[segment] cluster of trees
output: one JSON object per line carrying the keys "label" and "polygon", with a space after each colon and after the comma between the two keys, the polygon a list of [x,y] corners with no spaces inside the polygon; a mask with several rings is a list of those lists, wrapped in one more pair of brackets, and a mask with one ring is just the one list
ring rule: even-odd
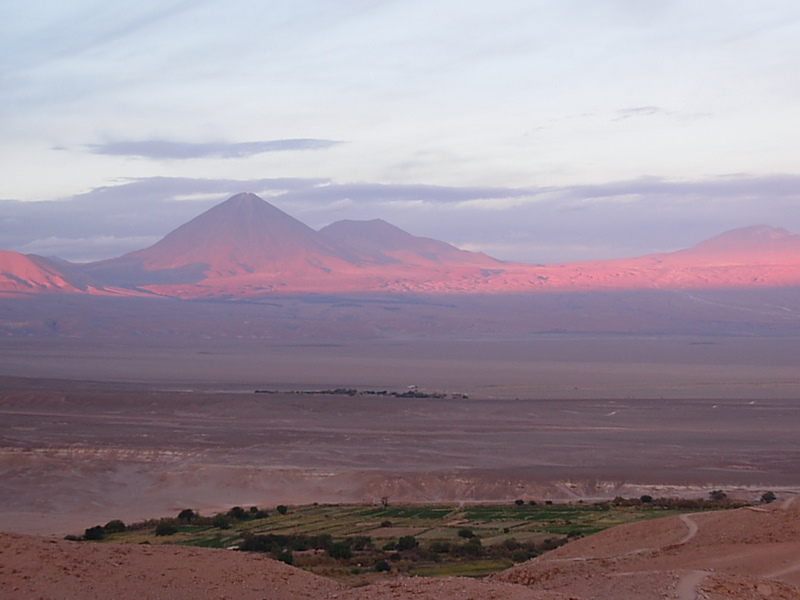
{"label": "cluster of trees", "polygon": [[256,535],[245,532],[243,541],[238,548],[243,551],[264,552],[270,553],[273,558],[291,564],[295,561],[293,552],[302,552],[310,550],[324,551],[333,559],[349,559],[357,552],[368,552],[375,549],[371,538],[367,536],[357,536],[336,540],[329,534],[325,533],[315,535],[297,534],[264,534]]}
{"label": "cluster of trees", "polygon": [[347,563],[357,561],[359,565],[367,564],[377,571],[391,571],[393,563],[409,565],[418,562],[441,562],[446,556],[451,559],[483,557],[523,562],[544,552],[559,547],[568,541],[568,537],[547,539],[538,543],[532,541],[524,542],[508,539],[500,544],[485,546],[480,539],[472,530],[464,528],[457,533],[463,542],[435,540],[423,545],[412,535],[405,535],[379,546],[369,536],[357,536],[335,539],[329,534],[308,535],[304,534],[246,534],[239,550],[269,553],[275,559],[294,564],[296,558],[295,553],[315,550],[334,560]]}
{"label": "cluster of trees", "polygon": [[123,521],[116,519],[110,521],[104,525],[97,525],[86,529],[83,536],[67,535],[65,539],[75,541],[96,541],[104,539],[106,535],[123,532],[128,529]]}
{"label": "cluster of trees", "polygon": [[[68,535],[65,539],[76,541],[98,541],[104,539],[107,535],[127,531],[140,531],[152,528],[156,536],[169,536],[178,533],[181,526],[191,525],[202,527],[215,527],[221,529],[229,529],[233,523],[250,520],[265,518],[269,516],[268,512],[253,506],[246,510],[238,505],[223,513],[219,513],[211,517],[205,517],[191,509],[182,509],[175,518],[150,519],[126,525],[123,521],[117,519],[110,521],[104,525],[97,525],[86,529],[83,536]],[[288,512],[288,506],[280,505],[275,508],[279,514],[284,515]]]}
{"label": "cluster of trees", "polygon": [[[731,501],[723,490],[714,490],[709,493],[708,498],[682,498],[678,497],[660,498],[655,498],[649,495],[643,495],[638,498],[626,498],[619,496],[614,498],[610,504],[614,506],[630,507],[634,506],[650,506],[667,509],[695,510],[729,508],[735,508],[744,506],[748,503]],[[595,505],[602,507],[609,504],[600,502]]]}

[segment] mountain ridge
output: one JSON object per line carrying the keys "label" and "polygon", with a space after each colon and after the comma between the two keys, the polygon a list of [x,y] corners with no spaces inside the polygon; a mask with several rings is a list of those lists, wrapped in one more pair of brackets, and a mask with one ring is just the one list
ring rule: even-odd
{"label": "mountain ridge", "polygon": [[484,254],[467,251],[434,239],[415,236],[380,219],[365,221],[340,220],[317,231],[253,194],[242,192],[215,206],[177,228],[151,246],[115,258],[79,265],[4,251],[0,256],[0,294],[43,293],[150,294],[188,299],[243,299],[279,293],[518,293],[522,292],[657,289],[691,289],[792,286],[800,285],[800,235],[762,224],[728,231],[683,250],[631,258],[533,265],[498,260]]}

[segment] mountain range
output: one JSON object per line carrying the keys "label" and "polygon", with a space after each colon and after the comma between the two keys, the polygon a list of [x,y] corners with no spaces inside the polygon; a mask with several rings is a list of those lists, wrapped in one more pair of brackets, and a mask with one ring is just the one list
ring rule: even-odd
{"label": "mountain range", "polygon": [[117,258],[82,264],[0,250],[0,295],[9,296],[58,293],[121,296],[164,296],[185,299],[215,299],[242,300],[290,294],[372,293],[479,294],[653,290],[736,289],[800,286],[800,235],[764,225],[729,231],[684,250],[633,258],[540,265],[501,261],[483,254],[461,250],[445,242],[414,236],[382,220],[335,222],[318,232],[251,193],[238,194],[179,227],[151,246]]}

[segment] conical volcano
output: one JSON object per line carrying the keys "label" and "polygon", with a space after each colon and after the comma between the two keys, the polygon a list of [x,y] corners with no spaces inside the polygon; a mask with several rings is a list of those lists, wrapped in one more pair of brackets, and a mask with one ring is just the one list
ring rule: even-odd
{"label": "conical volcano", "polygon": [[86,270],[96,276],[118,284],[139,285],[158,284],[162,285],[191,283],[206,279],[213,279],[258,273],[277,275],[288,273],[295,275],[310,272],[328,272],[332,269],[357,262],[356,258],[309,227],[251,193],[241,193],[214,207],[176,229],[161,240],[148,248],[130,253],[118,258],[88,265]]}
{"label": "conical volcano", "polygon": [[253,194],[243,192],[216,206],[183,225],[149,248],[131,253],[126,257],[138,260],[144,269],[150,271],[180,268],[189,265],[203,265],[206,277],[221,277],[259,272],[278,272],[314,269],[328,270],[331,262],[347,261],[346,252],[330,243],[317,232]]}

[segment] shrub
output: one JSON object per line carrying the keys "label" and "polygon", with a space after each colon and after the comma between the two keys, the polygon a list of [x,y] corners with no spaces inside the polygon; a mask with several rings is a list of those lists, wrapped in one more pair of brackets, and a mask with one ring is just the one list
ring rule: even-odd
{"label": "shrub", "polygon": [[479,538],[475,537],[465,542],[464,544],[455,548],[453,553],[464,556],[477,556],[483,554],[483,549],[482,544]]}
{"label": "shrub", "polygon": [[126,531],[126,526],[123,521],[116,519],[108,522],[104,527],[105,533],[120,533]]}
{"label": "shrub", "polygon": [[220,529],[230,529],[230,523],[226,515],[221,513],[214,516],[211,523],[213,527]]}
{"label": "shrub", "polygon": [[389,572],[391,571],[391,567],[386,560],[378,560],[380,561],[376,562],[375,567],[374,567],[376,572]]}
{"label": "shrub", "polygon": [[474,538],[475,536],[474,532],[471,529],[467,528],[463,528],[458,531],[458,536],[464,538]]}
{"label": "shrub", "polygon": [[235,520],[239,521],[244,520],[248,518],[248,514],[241,506],[235,506],[228,511],[227,516]]}
{"label": "shrub", "polygon": [[293,555],[291,549],[284,549],[275,556],[275,560],[277,560],[285,563],[291,565],[293,564]]}
{"label": "shrub", "polygon": [[93,527],[86,529],[83,537],[84,540],[95,541],[104,539],[105,531],[103,526],[98,525]]}
{"label": "shrub", "polygon": [[654,501],[653,500],[652,496],[648,495],[642,495],[640,498],[640,502],[644,504],[650,504]]}
{"label": "shrub", "polygon": [[418,546],[418,543],[414,536],[410,535],[400,537],[397,543],[397,548],[399,551],[408,550],[412,549]]}
{"label": "shrub", "polygon": [[525,550],[519,549],[521,550],[516,550],[512,552],[511,557],[512,561],[516,563],[524,562],[537,555],[535,553],[531,553]]}
{"label": "shrub", "polygon": [[165,520],[161,520],[156,526],[155,531],[155,536],[168,536],[176,534],[178,532],[178,528],[170,522]]}
{"label": "shrub", "polygon": [[338,559],[348,559],[352,557],[352,552],[349,545],[345,542],[334,542],[328,547],[327,551],[329,555],[333,558]]}
{"label": "shrub", "polygon": [[766,504],[774,502],[777,498],[775,494],[773,492],[769,491],[762,494],[761,498],[761,502]]}
{"label": "shrub", "polygon": [[351,543],[353,550],[358,551],[363,551],[371,548],[373,545],[371,537],[367,536],[356,536],[351,539]]}
{"label": "shrub", "polygon": [[192,509],[187,509],[182,510],[177,516],[178,520],[184,522],[189,523],[198,516]]}
{"label": "shrub", "polygon": [[720,502],[727,499],[727,495],[724,491],[720,490],[714,490],[709,493],[710,499],[716,502]]}
{"label": "shrub", "polygon": [[520,506],[524,505],[524,500],[520,499],[515,500],[515,506]]}
{"label": "shrub", "polygon": [[284,505],[279,505],[275,508],[279,514],[283,515],[287,514],[288,510],[288,507]]}

